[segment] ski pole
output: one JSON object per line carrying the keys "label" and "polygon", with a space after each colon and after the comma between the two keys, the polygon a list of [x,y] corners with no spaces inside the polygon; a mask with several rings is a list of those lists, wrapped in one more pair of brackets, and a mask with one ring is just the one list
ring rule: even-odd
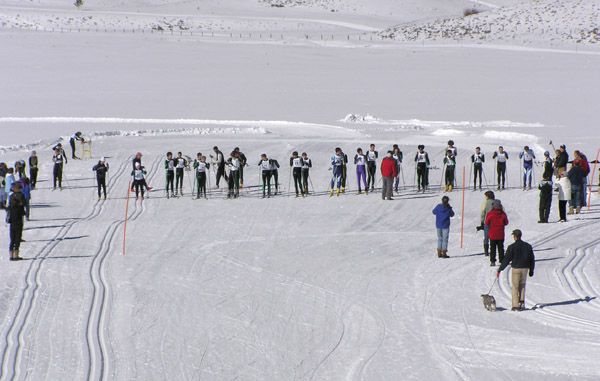
{"label": "ski pole", "polygon": [[485,172],[483,165],[482,166],[482,174],[486,185],[486,189],[487,187],[489,190],[489,186],[487,178]]}
{"label": "ski pole", "polygon": [[444,177],[446,169],[446,165],[445,162],[442,168],[442,171],[441,176],[440,183],[439,187],[441,191],[442,188],[442,184],[444,180]]}
{"label": "ski pole", "polygon": [[[469,178],[468,183],[470,186],[471,182],[471,176],[473,173],[473,162],[471,162],[469,174]],[[475,184],[477,179],[475,177]]]}
{"label": "ski pole", "polygon": [[310,174],[308,177],[309,181],[312,191],[313,195],[314,193],[314,188],[311,177],[310,178]]}
{"label": "ski pole", "polygon": [[418,181],[417,175],[417,171],[418,165],[415,161],[414,174],[414,179],[413,186],[416,190],[417,186],[417,179]]}
{"label": "ski pole", "polygon": [[292,172],[292,168],[290,165],[289,176],[288,183],[288,187],[287,189],[288,193],[291,193],[291,184]]}
{"label": "ski pole", "polygon": [[401,175],[403,186],[403,190],[406,190],[406,185],[404,175],[402,161],[400,164],[400,169]]}

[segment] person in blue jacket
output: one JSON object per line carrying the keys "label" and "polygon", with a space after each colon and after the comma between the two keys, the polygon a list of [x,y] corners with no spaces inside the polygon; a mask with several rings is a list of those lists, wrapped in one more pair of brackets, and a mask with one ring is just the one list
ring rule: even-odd
{"label": "person in blue jacket", "polygon": [[453,210],[449,203],[449,197],[443,195],[442,202],[435,207],[432,212],[436,217],[436,226],[438,241],[437,248],[437,252],[438,258],[449,258],[447,251],[449,234],[450,222],[450,218],[455,215]]}

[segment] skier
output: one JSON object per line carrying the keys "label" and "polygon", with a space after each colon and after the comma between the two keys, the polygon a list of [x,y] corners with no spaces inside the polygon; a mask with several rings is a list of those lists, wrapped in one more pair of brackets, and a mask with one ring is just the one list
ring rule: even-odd
{"label": "skier", "polygon": [[[258,163],[258,165],[261,171],[262,183],[262,191],[263,193],[262,198],[268,197],[269,199],[271,196],[271,187],[272,161],[268,159],[267,155],[263,153]],[[266,188],[267,194],[265,191]]]}
{"label": "skier", "polygon": [[496,266],[496,254],[498,251],[498,258],[501,263],[504,258],[504,251],[505,227],[509,222],[500,200],[495,199],[492,204],[492,209],[486,214],[485,223],[488,227],[491,248],[490,257],[490,266]]}
{"label": "skier", "polygon": [[507,152],[505,152],[503,146],[499,146],[498,151],[495,151],[492,158],[496,160],[497,164],[496,166],[497,172],[497,190],[505,190],[506,168],[506,164],[509,157]]}
{"label": "skier", "polygon": [[341,193],[345,193],[346,184],[347,180],[347,168],[348,158],[346,154],[342,151],[342,155],[343,159],[342,161],[341,176]]}
{"label": "skier", "polygon": [[19,179],[26,177],[25,173],[26,169],[26,164],[24,160],[19,160],[15,162],[14,167],[15,171],[15,175],[18,175]]}
{"label": "skier", "polygon": [[447,148],[446,151],[451,151],[451,154],[455,161],[456,161],[457,153],[457,149],[454,145],[454,141],[453,140],[449,140],[447,144]]}
{"label": "skier", "polygon": [[53,190],[56,190],[57,184],[60,190],[62,190],[62,181],[63,167],[63,163],[66,165],[67,159],[64,152],[60,147],[54,150],[53,161],[54,165],[53,170]]}
{"label": "skier", "polygon": [[455,215],[453,210],[449,203],[449,196],[443,196],[441,200],[442,202],[435,207],[432,212],[436,217],[436,228],[438,241],[437,242],[437,252],[438,258],[450,258],[447,254],[448,249],[448,245],[450,222],[450,218]]}
{"label": "skier", "polygon": [[425,152],[425,145],[419,145],[418,150],[415,156],[416,170],[417,177],[418,191],[424,191],[428,188],[429,182],[428,175],[430,163],[429,157],[427,152]]}
{"label": "skier", "polygon": [[78,131],[78,132],[73,133],[69,140],[72,152],[72,159],[80,159],[80,158],[76,156],[75,151],[76,153],[76,141],[80,141],[84,144],[85,140],[82,136],[82,133]]}
{"label": "skier", "polygon": [[471,157],[471,161],[473,165],[474,177],[474,185],[473,190],[477,190],[477,180],[479,177],[479,189],[482,190],[483,163],[485,162],[485,155],[481,151],[480,147],[476,147],[475,152]]}
{"label": "skier", "polygon": [[131,175],[133,179],[132,183],[135,190],[136,200],[138,199],[141,192],[141,199],[144,200],[144,189],[146,185],[145,177],[147,173],[144,167],[139,163],[135,163],[135,168],[132,172]]}
{"label": "skier", "polygon": [[196,183],[197,181],[196,197],[199,198],[203,196],[206,200],[207,197],[206,190],[207,172],[210,167],[210,164],[206,162],[206,157],[199,153],[198,152],[197,157],[193,164],[193,167],[196,171]]}
{"label": "skier", "polygon": [[481,205],[480,210],[480,225],[476,229],[477,231],[482,230],[484,231],[483,244],[484,250],[484,254],[487,258],[489,255],[489,226],[485,225],[485,220],[488,212],[492,210],[493,206],[493,202],[495,199],[495,195],[493,191],[486,191],[484,194],[485,198]]}
{"label": "skier", "polygon": [[304,189],[302,185],[302,170],[303,162],[297,151],[294,151],[290,159],[290,167],[292,168],[292,172],[295,190],[296,196],[298,198],[301,194],[304,198]]}
{"label": "skier", "polygon": [[[166,158],[164,164],[166,180],[166,195],[167,199],[171,197],[175,197],[174,181],[175,175],[175,160],[173,159],[173,155],[170,151],[166,153]],[[172,191],[169,196],[169,190]]]}
{"label": "skier", "polygon": [[341,192],[342,180],[342,174],[344,162],[344,155],[340,147],[335,148],[335,154],[331,158],[330,162],[332,171],[332,179],[331,179],[329,196],[332,197],[337,185],[336,195],[339,196]]}
{"label": "skier", "polygon": [[4,188],[5,196],[7,200],[8,205],[10,201],[10,197],[12,193],[13,184],[15,183],[14,172],[14,167],[13,169],[12,167],[7,169],[7,173],[4,180]]}
{"label": "skier", "polygon": [[5,209],[8,198],[8,194],[5,190],[5,177],[6,177],[8,173],[8,169],[6,165],[6,163],[2,162],[0,164],[0,209]]}
{"label": "skier", "polygon": [[219,183],[222,176],[226,181],[228,181],[227,177],[225,173],[225,161],[224,156],[217,146],[213,146],[213,151],[215,152],[215,156],[209,154],[213,167],[217,169],[216,176],[216,188],[219,188]]}
{"label": "skier", "polygon": [[445,192],[451,192],[453,191],[455,175],[455,169],[456,165],[455,156],[450,148],[446,153],[446,156],[443,161],[445,165]]}
{"label": "skier", "polygon": [[239,198],[240,176],[240,171],[241,163],[239,157],[239,152],[232,151],[226,163],[228,167],[229,171],[228,182],[228,194],[227,198]]}
{"label": "skier", "polygon": [[[132,161],[133,170],[137,169],[136,168],[136,164],[138,164],[139,163],[142,168],[144,168],[141,162],[143,156],[141,152],[136,152],[134,159]],[[152,189],[146,181],[145,178],[143,184],[147,192],[150,192]],[[132,193],[134,190],[134,184],[132,183],[131,188]]]}
{"label": "skier", "polygon": [[98,199],[99,201],[101,198],[101,191],[103,191],[105,201],[107,197],[106,192],[106,174],[109,170],[109,166],[104,157],[102,157],[96,165],[91,169],[96,172],[97,187]]}
{"label": "skier", "polygon": [[527,275],[533,278],[535,265],[535,256],[531,245],[521,240],[522,236],[521,230],[517,229],[511,233],[515,242],[508,246],[506,256],[497,272],[497,278],[501,273],[510,263],[512,268],[512,274],[511,278],[512,288],[512,311],[521,311],[525,309],[525,291]]}
{"label": "skier", "polygon": [[370,144],[370,148],[366,155],[367,157],[367,186],[370,187],[370,191],[373,192],[374,190],[375,184],[376,164],[378,156],[378,151],[375,150],[375,144]]}
{"label": "skier", "polygon": [[394,181],[394,191],[397,192],[399,191],[400,173],[401,175],[402,168],[403,154],[401,150],[399,148],[398,144],[394,144],[393,146],[392,153],[393,151],[393,156],[392,156],[396,163],[397,170],[397,174]]}
{"label": "skier", "polygon": [[581,210],[582,204],[583,191],[582,189],[584,182],[584,172],[580,165],[580,161],[573,161],[571,169],[567,172],[566,176],[569,180],[571,184],[571,199],[569,203],[569,208],[568,215],[579,214]]}
{"label": "skier", "polygon": [[302,171],[302,182],[304,187],[304,191],[305,195],[309,195],[309,172],[311,167],[312,169],[312,162],[310,158],[308,158],[307,153],[303,152],[301,156],[303,162]]}
{"label": "skier", "polygon": [[21,191],[21,187],[19,183],[13,183],[11,190],[12,194],[10,195],[8,207],[7,218],[10,225],[9,232],[10,242],[9,244],[10,260],[15,261],[23,259],[19,255],[20,244],[22,240],[23,224],[24,224],[23,219],[26,213],[25,206],[25,200]]}
{"label": "skier", "polygon": [[366,167],[367,157],[363,153],[362,148],[358,148],[357,153],[354,158],[354,163],[356,166],[356,172],[358,184],[358,194],[362,194],[361,187],[361,179],[364,186],[365,194],[368,194],[369,189],[366,178]]}
{"label": "skier", "polygon": [[238,155],[238,157],[240,161],[240,167],[239,171],[240,175],[240,187],[243,188],[244,180],[244,168],[247,164],[247,159],[243,152],[240,151],[239,147],[235,147],[234,150]]}
{"label": "skier", "polygon": [[32,151],[30,156],[28,160],[29,164],[30,180],[32,190],[33,189],[35,189],[37,183],[38,169],[38,158],[36,152],[37,151]]}
{"label": "skier", "polygon": [[525,146],[523,151],[519,153],[519,159],[522,159],[524,172],[523,177],[523,190],[531,190],[532,177],[533,165],[533,160],[535,159],[535,155],[533,151],[527,146]]}
{"label": "skier", "polygon": [[552,194],[553,186],[551,178],[546,175],[537,187],[540,191],[539,210],[539,219],[538,223],[548,223],[552,201]]}
{"label": "skier", "polygon": [[559,148],[556,153],[556,157],[554,165],[555,175],[566,172],[567,168],[567,165],[569,161],[569,156],[566,150],[566,146],[564,144],[559,147]]}
{"label": "skier", "polygon": [[558,192],[559,208],[559,222],[566,222],[566,208],[567,204],[571,199],[571,184],[569,179],[562,170],[558,172],[557,181],[555,182],[554,189]]}
{"label": "skier", "polygon": [[270,159],[271,169],[271,177],[272,175],[274,181],[275,189],[274,195],[278,195],[278,185],[279,187],[278,178],[278,169],[281,167],[276,159]]}
{"label": "skier", "polygon": [[188,163],[186,159],[182,156],[182,152],[178,152],[177,158],[175,160],[175,195],[177,196],[179,191],[179,195],[183,196],[183,186],[184,168],[188,167]]}
{"label": "skier", "polygon": [[587,206],[588,176],[590,172],[590,166],[587,158],[585,154],[578,150],[574,150],[574,158],[573,163],[578,163],[582,169],[583,173],[582,195],[581,202],[581,206],[583,207]]}
{"label": "skier", "polygon": [[392,196],[393,194],[393,184],[394,178],[397,174],[397,164],[393,157],[393,152],[388,150],[386,157],[382,160],[381,164],[382,186],[382,200],[393,200]]}
{"label": "skier", "polygon": [[552,181],[553,169],[553,161],[550,157],[550,155],[549,151],[545,151],[544,154],[543,172],[542,177],[544,179],[549,179],[549,181]]}
{"label": "skier", "polygon": [[17,181],[16,184],[18,184],[21,188],[21,192],[25,201],[25,217],[28,222],[30,219],[30,208],[31,192],[31,188],[29,179],[27,177],[23,177]]}

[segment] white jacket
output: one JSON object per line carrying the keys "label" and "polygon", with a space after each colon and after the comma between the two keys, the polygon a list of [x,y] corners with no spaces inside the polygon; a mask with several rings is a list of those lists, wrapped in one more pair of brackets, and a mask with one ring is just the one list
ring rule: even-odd
{"label": "white jacket", "polygon": [[558,199],[562,201],[567,201],[571,200],[571,183],[569,179],[565,176],[564,176],[555,182],[555,189],[558,190],[559,194],[558,195]]}

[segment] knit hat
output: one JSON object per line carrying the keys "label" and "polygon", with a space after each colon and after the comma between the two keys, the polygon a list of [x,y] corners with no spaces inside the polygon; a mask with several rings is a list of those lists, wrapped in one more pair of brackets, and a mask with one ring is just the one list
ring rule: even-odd
{"label": "knit hat", "polygon": [[492,203],[492,207],[495,209],[500,209],[502,208],[502,204],[500,200],[499,199],[495,199]]}

